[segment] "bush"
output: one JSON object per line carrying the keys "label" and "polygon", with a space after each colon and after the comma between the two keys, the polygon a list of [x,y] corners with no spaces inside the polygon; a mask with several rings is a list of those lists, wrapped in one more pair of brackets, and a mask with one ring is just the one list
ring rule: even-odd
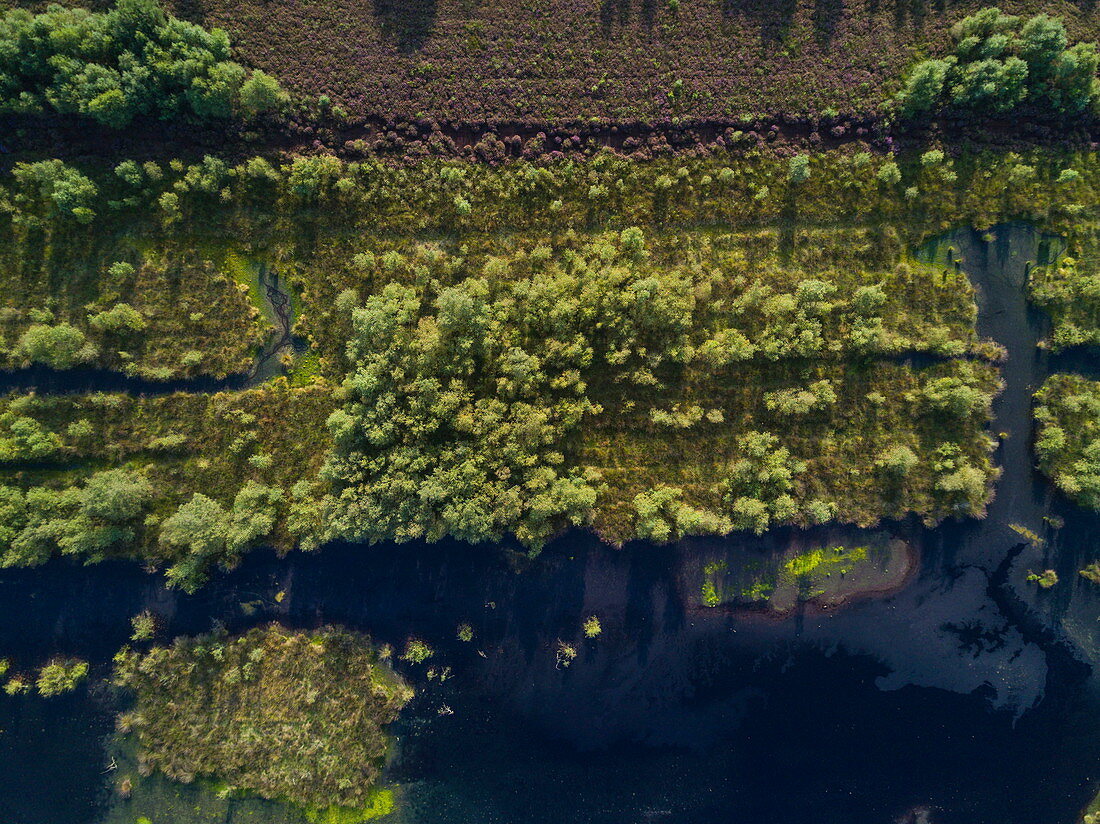
{"label": "bush", "polygon": [[[21,189],[34,191],[40,201],[46,204],[52,213],[84,223],[89,223],[96,217],[92,206],[98,194],[98,187],[86,176],[59,160],[45,160],[32,163],[17,163],[13,169],[12,176]],[[4,107],[0,103],[0,112]]]}
{"label": "bush", "polygon": [[808,180],[810,176],[809,164],[810,160],[809,156],[805,154],[800,154],[791,158],[789,162],[788,177],[791,182],[797,184],[802,183]]}
{"label": "bush", "polygon": [[65,661],[55,660],[47,664],[40,670],[36,684],[39,694],[44,697],[51,697],[73,691],[86,677],[88,673],[88,663],[81,661],[69,660]]}
{"label": "bush", "polygon": [[43,364],[56,369],[67,369],[94,360],[98,353],[96,347],[88,342],[83,332],[67,323],[61,323],[54,326],[35,324],[27,328],[20,338],[16,349],[17,355],[32,363]]}
{"label": "bush", "polygon": [[93,329],[99,332],[119,336],[143,331],[146,326],[146,320],[143,314],[126,303],[118,303],[110,309],[99,312],[89,317],[89,322]]}

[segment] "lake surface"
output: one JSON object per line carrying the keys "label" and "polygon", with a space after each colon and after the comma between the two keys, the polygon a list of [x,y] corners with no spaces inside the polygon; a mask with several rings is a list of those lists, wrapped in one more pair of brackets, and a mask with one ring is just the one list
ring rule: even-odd
{"label": "lake surface", "polygon": [[[582,533],[568,533],[533,562],[506,548],[459,545],[339,546],[280,559],[263,550],[192,597],[169,591],[134,564],[113,563],[87,568],[64,563],[0,573],[0,652],[28,668],[54,653],[85,657],[100,678],[130,633],[129,617],[148,607],[163,617],[164,637],[208,631],[217,622],[234,631],[272,618],[300,626],[339,622],[399,647],[414,634],[438,650],[430,663],[452,668],[448,681],[426,680],[423,665],[409,673],[420,694],[395,727],[397,754],[387,773],[402,800],[394,820],[406,824],[613,822],[729,822],[733,824],[886,824],[903,820],[971,824],[1072,824],[1100,785],[1100,684],[1092,673],[1100,655],[1100,589],[1075,573],[1100,555],[1100,519],[1069,504],[1032,470],[1030,396],[1051,369],[1093,370],[1092,353],[1051,356],[1035,346],[1045,330],[1043,318],[1027,305],[1023,287],[1028,262],[1049,253],[1050,244],[1025,225],[997,227],[993,243],[965,230],[921,253],[958,258],[980,290],[980,333],[1007,346],[1006,388],[995,404],[994,433],[1007,432],[996,457],[1005,470],[987,519],[926,530],[908,522],[892,528],[919,550],[920,569],[899,592],[826,610],[807,605],[782,619],[759,610],[707,608],[699,604],[699,582],[708,561],[753,562],[779,554],[793,533],[613,549]],[[133,811],[111,794],[113,756],[105,746],[116,707],[108,689],[97,687],[63,699],[0,698],[0,823],[11,824],[134,823]],[[176,806],[153,822],[281,822],[284,812],[231,801],[183,816]],[[1049,593],[1023,581],[1030,569],[1057,568],[1062,582]],[[558,666],[557,640],[576,642],[579,655],[569,667]],[[583,640],[579,626],[588,615],[598,615],[603,631],[597,639]],[[1022,525],[1047,539],[1036,548],[1008,525]],[[458,642],[455,628],[464,621],[475,629],[473,643]],[[1049,514],[1065,519],[1056,532],[1043,519]]]}

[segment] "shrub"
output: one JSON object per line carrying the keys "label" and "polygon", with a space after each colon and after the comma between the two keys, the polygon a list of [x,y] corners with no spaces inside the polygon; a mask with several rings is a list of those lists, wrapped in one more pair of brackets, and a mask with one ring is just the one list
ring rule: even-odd
{"label": "shrub", "polygon": [[289,95],[281,88],[276,80],[264,72],[257,70],[252,72],[246,81],[240,86],[239,101],[239,111],[246,117],[252,117],[265,112],[277,111],[284,107],[289,101]]}
{"label": "shrub", "polygon": [[131,640],[135,642],[147,641],[153,638],[157,630],[157,618],[150,610],[145,610],[131,618],[132,630]]}
{"label": "shrub", "polygon": [[1041,589],[1049,589],[1055,586],[1058,582],[1058,576],[1055,570],[1051,569],[1047,569],[1040,573],[1029,572],[1026,579],[1029,582],[1036,583]]}
{"label": "shrub", "polygon": [[426,642],[416,638],[410,638],[407,642],[404,650],[400,657],[404,661],[414,664],[418,664],[422,663],[435,654],[434,651]]}
{"label": "shrub", "polygon": [[[51,212],[62,217],[71,218],[80,223],[90,223],[96,215],[91,207],[98,193],[98,187],[87,177],[58,159],[26,163],[17,163],[12,171],[12,176],[22,190],[34,190],[40,201],[46,204]],[[0,102],[0,111],[4,106]]]}
{"label": "shrub", "polygon": [[143,331],[147,325],[143,314],[126,303],[118,303],[110,309],[99,312],[89,317],[89,322],[93,329],[100,332],[119,336]]}
{"label": "shrub", "polygon": [[55,660],[42,667],[37,678],[36,686],[40,695],[44,697],[51,697],[73,691],[86,677],[88,673],[88,664],[82,661],[68,660],[64,661]]}
{"label": "shrub", "polygon": [[789,162],[788,177],[791,182],[797,184],[802,183],[808,180],[810,176],[809,164],[810,160],[809,156],[805,154],[800,154],[791,158]]}
{"label": "shrub", "polygon": [[98,353],[96,347],[87,341],[85,334],[67,322],[51,326],[42,324],[35,324],[27,328],[20,338],[16,351],[19,356],[33,363],[43,364],[56,369],[67,369],[94,360]]}

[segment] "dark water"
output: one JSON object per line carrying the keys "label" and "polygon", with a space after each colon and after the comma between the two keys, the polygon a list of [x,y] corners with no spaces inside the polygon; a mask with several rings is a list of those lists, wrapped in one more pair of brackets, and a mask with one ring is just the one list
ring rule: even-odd
{"label": "dark water", "polygon": [[[675,547],[607,548],[585,534],[567,534],[534,562],[500,548],[444,544],[373,548],[338,546],[281,559],[261,551],[193,597],[164,591],[158,579],[127,563],[80,568],[63,563],[0,574],[0,651],[28,668],[54,652],[86,657],[103,676],[114,652],[128,640],[130,616],[147,607],[163,616],[167,635],[206,631],[217,621],[232,631],[272,617],[296,625],[341,622],[398,647],[412,634],[436,647],[435,666],[453,668],[448,682],[427,681],[424,666],[409,672],[420,694],[397,726],[398,755],[389,771],[403,802],[395,819],[409,824],[609,822],[686,822],[872,824],[898,821],[919,807],[943,824],[1072,824],[1100,783],[1100,694],[1090,663],[1100,659],[1100,590],[1075,572],[1100,554],[1100,520],[1067,504],[1031,469],[1029,399],[1052,364],[1036,346],[1044,321],[1027,306],[1022,286],[1027,261],[1041,254],[1042,238],[1023,226],[998,228],[993,244],[961,231],[950,242],[981,290],[980,331],[1007,346],[1006,389],[996,402],[994,431],[1008,433],[997,455],[1005,470],[987,520],[925,531],[909,523],[895,526],[923,549],[919,575],[898,594],[829,611],[807,609],[786,619],[697,607],[699,573],[706,558],[773,554],[786,538],[689,541]],[[105,689],[62,699],[0,698],[0,816],[2,824],[82,824],[110,816],[104,743],[115,704]],[[1023,582],[1028,570],[1056,566],[1064,582],[1047,594]],[[557,639],[577,642],[579,655],[569,668],[556,665]],[[603,634],[585,642],[579,624],[592,613],[600,617]],[[1047,538],[1039,548],[1025,542],[1008,524],[1024,525]],[[458,642],[454,630],[463,621],[474,627],[474,643]],[[1042,518],[1057,513],[1066,525],[1054,532]]]}

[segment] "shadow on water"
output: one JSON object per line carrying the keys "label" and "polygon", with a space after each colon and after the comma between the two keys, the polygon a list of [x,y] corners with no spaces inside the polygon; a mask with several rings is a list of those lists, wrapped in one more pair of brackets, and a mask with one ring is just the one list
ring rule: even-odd
{"label": "shadow on water", "polygon": [[163,395],[178,392],[208,393],[240,390],[257,385],[286,372],[282,359],[287,354],[303,354],[308,344],[292,334],[294,307],[285,282],[278,273],[261,266],[258,275],[266,310],[272,321],[272,332],[256,353],[255,360],[248,373],[219,378],[208,376],[161,381],[147,379],[112,370],[82,367],[60,370],[42,366],[34,366],[11,371],[0,371],[0,393],[36,391],[43,394],[58,395],[98,392],[114,392],[145,396]]}
{"label": "shadow on water", "polygon": [[[341,622],[399,648],[413,635],[436,648],[430,665],[453,670],[448,681],[427,680],[425,667],[406,669],[419,695],[395,727],[399,755],[389,771],[403,799],[395,820],[407,824],[607,822],[724,822],[728,824],[885,824],[922,808],[939,824],[1071,824],[1094,790],[1100,770],[1100,691],[1076,652],[1094,629],[1064,631],[1048,617],[1096,615],[1098,594],[1083,589],[1058,605],[1021,581],[1029,564],[1045,563],[1052,544],[1074,558],[1096,551],[1100,521],[1055,497],[1033,471],[1029,450],[1030,394],[1046,372],[1048,356],[1034,347],[1045,327],[1023,298],[1022,279],[1044,240],[1026,226],[995,228],[996,241],[960,232],[924,254],[964,268],[979,288],[980,331],[1007,346],[1006,389],[996,402],[996,431],[1007,432],[997,455],[1005,470],[987,521],[949,524],[932,531],[907,522],[890,528],[921,550],[920,570],[899,592],[834,609],[800,608],[786,618],[758,610],[701,607],[699,584],[709,562],[758,563],[786,550],[794,531],[616,550],[581,532],[564,535],[534,561],[506,549],[445,542],[436,545],[332,546],[317,554],[256,552],[193,597],[165,590],[159,578],[122,562],[83,568],[58,560],[41,569],[0,571],[0,651],[28,669],[52,653],[84,656],[101,676],[129,633],[129,617],[146,607],[161,615],[165,637],[208,631],[216,622],[233,632],[273,618],[299,627]],[[91,743],[108,728],[111,702],[77,697],[56,703],[0,698],[0,820],[14,824],[78,824],[103,820],[107,801],[94,808],[103,756]],[[1008,524],[1017,523],[1049,537],[1044,547],[1029,546]],[[577,646],[577,658],[564,668],[555,655],[559,640]],[[587,640],[579,627],[587,616],[598,615],[603,632]],[[1067,525],[1055,534],[1042,516],[1060,514]],[[455,637],[461,622],[474,628],[470,644]]]}
{"label": "shadow on water", "polygon": [[9,372],[0,372],[0,392],[31,391],[53,395],[76,394],[94,392],[114,392],[148,396],[168,394],[176,392],[212,392],[245,388],[248,382],[248,376],[235,376],[224,379],[209,377],[157,381],[126,375],[120,372],[102,369],[82,368],[57,370],[42,366],[36,366]]}

